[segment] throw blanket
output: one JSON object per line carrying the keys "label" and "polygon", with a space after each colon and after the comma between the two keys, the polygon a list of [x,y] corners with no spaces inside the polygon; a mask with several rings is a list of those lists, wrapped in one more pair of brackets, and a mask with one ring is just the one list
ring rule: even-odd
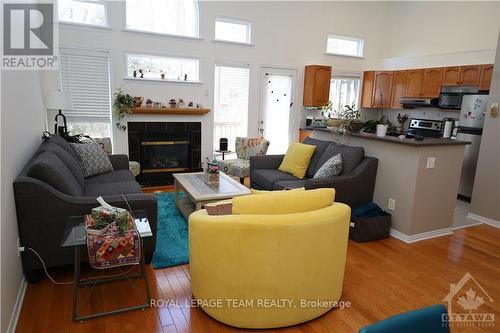
{"label": "throw blanket", "polygon": [[[141,247],[139,234],[131,217],[129,217],[129,229],[121,236],[114,222],[105,234],[97,236],[95,235],[87,235],[87,245],[89,260],[92,267],[96,269],[102,269],[120,266],[139,264]],[[94,219],[89,215],[85,215],[85,225],[90,226],[94,224]]]}

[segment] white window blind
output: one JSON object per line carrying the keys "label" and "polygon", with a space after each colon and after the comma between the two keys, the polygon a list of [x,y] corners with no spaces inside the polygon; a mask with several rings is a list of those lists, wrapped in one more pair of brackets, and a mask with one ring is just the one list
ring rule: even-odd
{"label": "white window blind", "polygon": [[110,64],[109,53],[105,52],[95,51],[65,49],[61,49],[61,86],[62,90],[70,93],[72,101],[72,110],[65,111],[65,114],[70,117],[86,118],[90,121],[105,121],[109,122],[111,111],[110,74]]}
{"label": "white window blind", "polygon": [[330,88],[330,100],[333,105],[333,111],[338,112],[342,111],[346,105],[352,106],[354,104],[357,108],[358,102],[359,91],[360,83],[360,77],[352,77],[342,76],[340,77],[335,77],[331,79]]}
{"label": "white window blind", "polygon": [[218,149],[219,141],[220,138],[228,138],[229,150],[234,151],[235,138],[238,136],[247,136],[247,130],[248,107],[249,93],[249,68],[245,67],[238,67],[219,65],[215,65],[215,72],[214,111],[214,148]]}

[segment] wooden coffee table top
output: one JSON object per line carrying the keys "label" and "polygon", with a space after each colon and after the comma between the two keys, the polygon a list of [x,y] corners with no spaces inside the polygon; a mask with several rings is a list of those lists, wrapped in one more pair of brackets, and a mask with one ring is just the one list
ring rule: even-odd
{"label": "wooden coffee table top", "polygon": [[251,193],[250,189],[241,184],[229,176],[221,172],[218,174],[220,175],[218,183],[209,184],[204,181],[204,172],[197,172],[195,173],[181,173],[173,174],[175,181],[188,192],[189,196],[196,201],[207,201],[229,199],[237,196],[246,195]]}

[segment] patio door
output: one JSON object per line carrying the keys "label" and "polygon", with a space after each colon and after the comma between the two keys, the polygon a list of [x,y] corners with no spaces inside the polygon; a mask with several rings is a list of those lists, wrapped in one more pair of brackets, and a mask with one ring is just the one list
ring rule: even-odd
{"label": "patio door", "polygon": [[267,154],[284,154],[290,143],[295,138],[294,133],[298,132],[295,102],[296,88],[296,81],[297,71],[292,69],[262,67],[261,72],[261,101],[259,125],[259,131],[270,143]]}

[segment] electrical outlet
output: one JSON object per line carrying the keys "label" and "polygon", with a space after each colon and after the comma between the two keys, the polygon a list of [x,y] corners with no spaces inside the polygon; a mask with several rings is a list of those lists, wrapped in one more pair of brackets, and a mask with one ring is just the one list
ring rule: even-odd
{"label": "electrical outlet", "polygon": [[17,253],[19,257],[22,251],[23,253],[25,249],[25,248],[21,246],[20,239],[18,238],[16,243],[17,247]]}
{"label": "electrical outlet", "polygon": [[434,157],[428,157],[427,160],[427,164],[426,168],[429,169],[433,169],[435,168],[436,158]]}
{"label": "electrical outlet", "polygon": [[395,199],[389,198],[388,203],[388,209],[392,211],[395,211],[395,206],[396,202]]}

